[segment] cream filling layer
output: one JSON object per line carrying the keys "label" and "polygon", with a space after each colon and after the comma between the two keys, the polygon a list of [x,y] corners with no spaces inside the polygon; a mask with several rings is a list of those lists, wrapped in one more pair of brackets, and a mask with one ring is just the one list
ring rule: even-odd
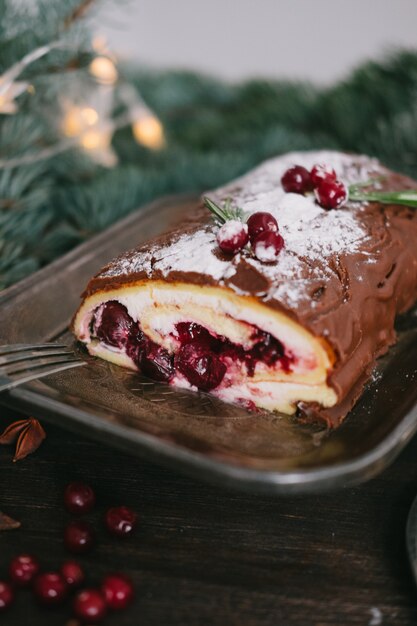
{"label": "cream filling layer", "polygon": [[[284,345],[286,355],[292,359],[290,373],[280,367],[268,368],[264,363],[258,363],[253,377],[248,376],[244,367],[231,362],[223,382],[212,393],[226,401],[235,402],[251,400],[258,407],[293,414],[298,401],[317,402],[323,406],[333,406],[337,401],[337,394],[326,382],[334,360],[331,348],[324,339],[316,337],[282,312],[270,309],[254,298],[241,296],[226,288],[191,285],[184,283],[169,283],[147,280],[116,289],[98,292],[87,298],[76,315],[74,328],[77,338],[86,344],[90,353],[122,366],[137,369],[136,365],[124,352],[101,343],[90,336],[90,324],[95,309],[101,304],[110,300],[116,300],[125,306],[133,320],[139,320],[143,332],[154,341],[172,353],[179,347],[175,327],[181,321],[194,322],[205,327],[210,331],[248,349],[253,345],[253,326],[273,335]],[[191,387],[187,381],[176,375],[171,384],[183,387]]]}

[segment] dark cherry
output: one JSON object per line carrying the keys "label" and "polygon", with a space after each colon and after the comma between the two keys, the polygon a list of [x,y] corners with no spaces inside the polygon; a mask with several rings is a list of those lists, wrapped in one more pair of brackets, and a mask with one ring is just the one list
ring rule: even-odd
{"label": "dark cherry", "polygon": [[110,574],[103,579],[101,589],[106,601],[107,606],[112,610],[120,610],[124,609],[132,602],[134,594],[134,589],[131,580],[126,576],[122,574]]}
{"label": "dark cherry", "polygon": [[47,572],[40,574],[35,578],[33,588],[35,594],[37,598],[42,604],[50,606],[60,604],[66,598],[68,591],[68,586],[61,574],[54,572]]}
{"label": "dark cherry", "polygon": [[60,569],[60,572],[68,587],[73,588],[79,587],[83,583],[85,579],[85,575],[83,570],[77,561],[69,560],[63,563]]}
{"label": "dark cherry", "polygon": [[38,560],[34,556],[27,554],[16,556],[11,562],[9,568],[9,574],[12,582],[19,586],[26,586],[30,585],[40,568]]}
{"label": "dark cherry", "polygon": [[176,356],[175,364],[177,368],[191,384],[202,390],[208,391],[217,387],[223,379],[227,369],[225,364],[221,361],[217,355],[195,344],[186,344],[180,348]]}
{"label": "dark cherry", "polygon": [[284,356],[284,349],[283,344],[269,333],[261,331],[259,333],[261,340],[256,344],[252,350],[252,354],[257,360],[261,360],[269,366],[272,366]]}
{"label": "dark cherry", "polygon": [[78,554],[88,552],[93,546],[95,539],[95,534],[91,525],[87,522],[79,520],[81,521],[72,521],[68,523],[64,531],[64,543],[66,547],[70,552]]}
{"label": "dark cherry", "polygon": [[249,239],[248,234],[248,226],[240,221],[238,220],[228,220],[219,228],[216,239],[218,244],[222,251],[231,254],[235,254],[243,248],[247,244]]}
{"label": "dark cherry", "polygon": [[118,507],[109,508],[105,515],[105,522],[108,530],[112,535],[123,537],[131,534],[137,526],[137,514],[131,509],[125,506]]}
{"label": "dark cherry", "polygon": [[75,614],[83,623],[94,624],[101,622],[107,614],[107,607],[105,599],[103,595],[99,590],[93,589],[86,589],[79,592],[74,599],[73,608]]}
{"label": "dark cherry", "polygon": [[305,167],[299,165],[295,165],[289,169],[282,175],[281,181],[284,191],[294,193],[303,194],[313,189],[310,173]]}
{"label": "dark cherry", "polygon": [[277,257],[284,246],[284,239],[279,233],[273,232],[263,232],[256,237],[252,245],[255,256],[263,263],[270,263],[276,261]]}
{"label": "dark cherry", "polygon": [[102,305],[96,310],[93,322],[93,331],[98,338],[103,342],[109,345],[119,348],[125,347],[128,341],[129,336],[133,329],[134,323],[132,319],[123,305],[115,301],[109,301]]}
{"label": "dark cherry", "polygon": [[347,190],[345,185],[341,181],[335,180],[323,180],[315,190],[315,194],[317,201],[321,207],[328,210],[340,207],[347,199]]}
{"label": "dark cherry", "polygon": [[212,335],[210,333],[205,327],[193,322],[181,322],[176,325],[177,337],[180,343],[183,345],[190,343],[198,344],[198,345],[212,349],[216,349],[219,343],[218,339]]}
{"label": "dark cherry", "polygon": [[143,374],[155,380],[159,381],[168,382],[172,377],[174,373],[173,361],[173,357],[169,354],[167,350],[150,340],[146,340],[143,350],[140,355],[139,360],[139,366]]}
{"label": "dark cherry", "polygon": [[337,176],[335,170],[331,167],[325,164],[315,164],[311,170],[310,174],[312,183],[314,187],[318,187],[323,180],[336,180]]}
{"label": "dark cherry", "polygon": [[9,583],[4,581],[0,581],[0,613],[6,610],[10,607],[14,600],[14,592],[12,587]]}
{"label": "dark cherry", "polygon": [[257,212],[252,214],[247,221],[249,237],[251,244],[257,236],[263,232],[278,232],[278,225],[277,221],[273,215],[267,212]]}
{"label": "dark cherry", "polygon": [[64,494],[64,503],[66,508],[70,513],[78,515],[90,512],[93,508],[95,504],[95,495],[93,490],[90,486],[80,482],[74,482],[67,485]]}

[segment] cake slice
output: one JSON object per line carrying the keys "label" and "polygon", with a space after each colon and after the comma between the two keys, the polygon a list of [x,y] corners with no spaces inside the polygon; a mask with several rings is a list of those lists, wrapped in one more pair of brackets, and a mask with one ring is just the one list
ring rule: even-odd
{"label": "cake slice", "polygon": [[219,226],[201,201],[188,221],[171,232],[114,260],[90,281],[73,322],[74,333],[91,354],[177,387],[209,392],[226,401],[250,407],[292,414],[301,411],[306,416],[325,420],[331,427],[338,424],[356,401],[376,359],[395,341],[394,316],[412,306],[417,297],[417,212],[412,208],[375,202],[347,202],[329,211],[318,204],[315,194],[287,192],[280,179],[294,163],[310,171],[315,164],[324,164],[348,185],[377,179],[379,189],[411,189],[417,185],[411,180],[388,171],[373,159],[332,152],[305,152],[271,159],[231,184],[207,194],[213,205],[239,207],[243,225],[252,214],[265,211],[277,220],[284,247],[270,258],[251,242],[234,255],[219,248]]}

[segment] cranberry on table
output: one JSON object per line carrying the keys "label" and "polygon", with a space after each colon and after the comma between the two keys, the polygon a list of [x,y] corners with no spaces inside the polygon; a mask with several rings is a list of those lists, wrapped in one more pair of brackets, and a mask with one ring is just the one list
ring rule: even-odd
{"label": "cranberry on table", "polygon": [[60,604],[66,598],[68,591],[68,586],[61,574],[54,572],[47,572],[40,574],[35,578],[33,588],[35,594],[37,598],[42,604],[50,606]]}
{"label": "cranberry on table", "polygon": [[279,233],[271,232],[263,232],[253,241],[253,248],[255,256],[262,262],[269,263],[276,261],[280,252],[284,246],[284,239]]}
{"label": "cranberry on table", "polygon": [[278,225],[277,221],[273,215],[267,212],[255,212],[248,218],[247,222],[249,238],[252,243],[257,236],[263,232],[278,232]]}
{"label": "cranberry on table", "polygon": [[313,167],[310,173],[312,183],[314,187],[319,186],[323,180],[334,180],[338,179],[336,173],[334,169],[328,165],[324,164],[317,164],[313,166]]}
{"label": "cranberry on table", "polygon": [[16,556],[11,562],[9,568],[9,574],[12,582],[19,586],[26,586],[30,585],[40,568],[38,560],[34,556],[27,554]]}
{"label": "cranberry on table", "polygon": [[108,607],[113,610],[121,610],[126,608],[132,601],[134,594],[133,584],[129,578],[122,574],[110,574],[104,578],[101,588]]}
{"label": "cranberry on table", "polygon": [[105,515],[105,521],[108,531],[115,536],[126,536],[132,533],[136,526],[137,522],[137,514],[131,509],[125,506],[123,506],[110,508]]}
{"label": "cranberry on table", "polygon": [[304,166],[296,165],[287,170],[282,176],[281,181],[284,191],[294,193],[303,194],[313,189],[310,173]]}
{"label": "cranberry on table", "polygon": [[67,510],[72,514],[79,515],[87,513],[91,511],[95,504],[95,495],[93,490],[90,486],[80,482],[74,482],[67,485],[64,494],[64,503]]}
{"label": "cranberry on table", "polygon": [[61,565],[60,572],[67,585],[71,588],[79,587],[84,581],[85,575],[83,570],[77,561],[68,560]]}
{"label": "cranberry on table", "polygon": [[12,587],[9,583],[4,581],[0,581],[0,612],[4,611],[10,607],[14,600],[14,592]]}
{"label": "cranberry on table", "polygon": [[221,250],[227,253],[234,254],[241,250],[248,242],[249,239],[248,234],[248,226],[244,223],[238,220],[227,220],[219,229],[217,235],[217,242]]}
{"label": "cranberry on table", "polygon": [[327,209],[334,209],[339,207],[347,200],[347,190],[345,185],[341,181],[335,180],[324,180],[315,190],[315,194],[317,201],[322,208]]}
{"label": "cranberry on table", "polygon": [[91,525],[87,522],[79,520],[75,521],[72,521],[68,523],[64,531],[64,543],[67,549],[71,552],[79,554],[89,551],[93,546],[95,539],[95,534]]}
{"label": "cranberry on table", "polygon": [[84,623],[93,624],[101,622],[104,618],[107,612],[107,607],[105,599],[103,595],[99,590],[93,589],[86,589],[79,592],[74,599],[73,607],[75,615]]}

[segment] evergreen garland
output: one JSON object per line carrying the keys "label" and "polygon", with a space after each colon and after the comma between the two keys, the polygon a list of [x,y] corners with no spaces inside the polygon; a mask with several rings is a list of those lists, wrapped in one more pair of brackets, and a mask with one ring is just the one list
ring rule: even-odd
{"label": "evergreen garland", "polygon": [[[149,71],[130,66],[124,68],[125,75],[162,120],[167,141],[165,149],[154,152],[135,143],[130,127],[119,131],[114,135],[113,144],[120,163],[109,170],[91,162],[83,152],[73,149],[52,158],[13,168],[0,168],[0,288],[7,287],[113,223],[141,205],[163,194],[187,191],[201,191],[223,183],[249,169],[265,158],[292,150],[331,148],[374,155],[393,168],[417,178],[417,53],[403,50],[378,63],[365,63],[344,81],[331,88],[320,90],[309,84],[256,80],[233,85],[191,72],[169,71]],[[15,115],[0,115],[0,160],[17,155],[36,153],[39,147],[59,140],[59,132],[54,122],[54,102],[66,88],[73,72],[80,73],[90,57],[88,39],[82,25],[70,28],[71,49],[55,51],[29,68],[22,77],[35,86],[35,94],[24,94],[17,99],[19,110]],[[49,0],[37,2],[38,12],[34,15],[11,12],[9,0],[0,0],[0,75],[23,54],[63,33],[88,2]]]}

